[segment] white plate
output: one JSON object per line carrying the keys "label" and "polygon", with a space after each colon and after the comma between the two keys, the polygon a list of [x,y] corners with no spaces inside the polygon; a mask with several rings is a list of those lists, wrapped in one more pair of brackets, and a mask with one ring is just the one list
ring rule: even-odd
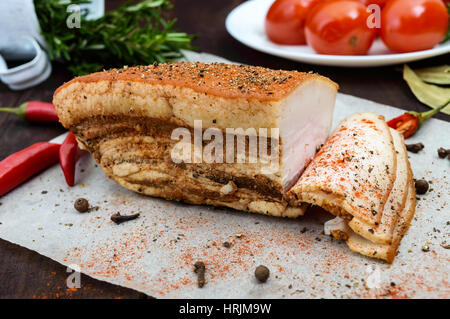
{"label": "white plate", "polygon": [[292,46],[284,45],[278,45],[270,41],[267,37],[264,30],[264,21],[267,10],[273,2],[273,0],[252,0],[243,3],[231,11],[226,20],[226,27],[231,36],[242,43],[256,50],[277,56],[297,61],[314,64],[333,66],[360,67],[371,67],[404,63],[445,54],[450,52],[450,42],[439,45],[432,49],[416,52],[398,54],[394,54],[385,47],[381,40],[376,39],[368,55],[364,56],[348,56],[324,55],[315,53],[313,49],[305,45]]}

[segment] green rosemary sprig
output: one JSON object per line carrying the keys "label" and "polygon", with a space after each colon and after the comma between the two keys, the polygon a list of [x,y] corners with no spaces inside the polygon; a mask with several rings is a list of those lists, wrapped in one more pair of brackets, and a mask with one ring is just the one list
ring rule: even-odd
{"label": "green rosemary sprig", "polygon": [[169,0],[147,0],[136,3],[127,2],[116,10],[108,12],[103,17],[96,20],[86,20],[86,12],[81,12],[81,28],[68,28],[66,22],[71,12],[67,12],[67,7],[72,4],[90,3],[90,0],[34,0],[36,10],[43,36],[48,44],[51,60],[62,60],[75,75],[81,75],[113,67],[120,67],[124,65],[146,65],[155,62],[166,62],[182,57],[181,49],[192,49],[191,42],[194,36],[174,30],[175,19],[166,22],[162,15],[164,11],[170,9],[172,5]]}

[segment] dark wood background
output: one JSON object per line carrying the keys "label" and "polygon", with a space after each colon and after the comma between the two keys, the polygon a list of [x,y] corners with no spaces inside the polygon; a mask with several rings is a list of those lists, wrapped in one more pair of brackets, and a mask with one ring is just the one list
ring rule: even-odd
{"label": "dark wood background", "polygon": [[[238,62],[275,68],[292,69],[303,71],[314,71],[329,77],[339,83],[341,92],[361,97],[407,110],[424,111],[429,109],[416,100],[403,80],[398,66],[370,68],[348,68],[326,67],[297,63],[261,53],[246,47],[235,40],[225,30],[225,18],[229,11],[243,1],[235,0],[174,0],[175,6],[170,15],[178,18],[177,29],[198,35],[194,43],[200,51],[210,52]],[[82,288],[75,291],[66,289],[66,268],[51,260],[25,248],[0,240],[0,298],[149,298],[142,293],[96,280],[82,274]],[[0,114],[0,159],[1,159],[36,142],[50,139],[64,132],[60,125],[41,125],[29,124],[11,115]],[[0,106],[13,107],[30,100],[51,101],[54,90],[65,81],[70,79],[71,75],[62,65],[54,64],[52,76],[43,84],[28,90],[15,92],[0,83]],[[414,63],[413,66],[428,66],[448,63],[450,54]],[[107,11],[116,7],[124,1],[107,0]],[[437,118],[450,121],[450,115],[438,114]]]}

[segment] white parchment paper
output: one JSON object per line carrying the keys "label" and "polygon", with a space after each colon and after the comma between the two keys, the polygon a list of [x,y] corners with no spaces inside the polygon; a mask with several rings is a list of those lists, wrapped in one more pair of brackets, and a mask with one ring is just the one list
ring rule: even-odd
{"label": "white parchment paper", "polygon": [[[450,267],[450,251],[442,246],[449,245],[450,215],[449,160],[439,159],[436,151],[440,146],[450,148],[450,123],[433,119],[426,123],[408,143],[423,142],[426,148],[418,154],[409,154],[415,178],[424,178],[432,183],[430,192],[420,197],[414,220],[400,247],[398,256],[392,265],[352,253],[346,245],[323,234],[323,223],[332,216],[317,209],[308,211],[304,217],[292,220],[202,206],[187,205],[143,196],[124,189],[108,179],[88,154],[77,165],[77,186],[67,188],[60,167],[56,165],[0,199],[0,238],[35,251],[65,265],[77,264],[83,273],[98,279],[138,290],[157,298],[313,298],[360,297],[413,298],[450,297],[449,279]],[[389,118],[402,114],[402,110],[339,93],[335,110],[334,125],[353,112],[374,111]],[[192,264],[201,259],[206,265],[206,285],[199,289]],[[74,200],[80,197],[86,198],[99,209],[81,215],[73,207]],[[125,215],[141,211],[141,216],[136,220],[118,225],[111,222],[110,217],[115,211]],[[253,275],[255,267],[261,264],[266,265],[272,272],[266,284],[258,284]],[[196,54],[189,59],[214,61],[210,55]],[[422,252],[422,245],[429,245],[430,251]],[[225,240],[233,245],[229,248],[222,247]]]}

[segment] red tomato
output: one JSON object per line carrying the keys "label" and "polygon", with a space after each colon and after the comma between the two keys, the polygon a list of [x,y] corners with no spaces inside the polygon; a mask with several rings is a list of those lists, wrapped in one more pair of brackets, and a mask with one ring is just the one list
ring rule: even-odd
{"label": "red tomato", "polygon": [[372,4],[376,4],[380,6],[380,8],[383,8],[388,1],[389,0],[358,0],[362,3],[367,6]]}
{"label": "red tomato", "polygon": [[276,0],[270,8],[266,16],[265,25],[266,33],[271,41],[281,44],[288,44],[292,45],[301,44],[306,44],[304,32],[304,25],[308,11],[316,4],[323,0]]}
{"label": "red tomato", "polygon": [[440,0],[391,0],[386,5],[381,14],[381,26],[380,35],[383,41],[390,50],[397,52],[409,52],[430,49],[443,40],[446,34],[448,27],[448,21],[449,17],[444,3]]}
{"label": "red tomato", "polygon": [[307,42],[315,51],[321,54],[348,55],[362,55],[367,53],[372,44],[376,34],[376,29],[368,27],[367,20],[370,14],[362,3],[353,0],[330,0],[319,4],[314,7],[309,14],[306,22],[305,31]]}

